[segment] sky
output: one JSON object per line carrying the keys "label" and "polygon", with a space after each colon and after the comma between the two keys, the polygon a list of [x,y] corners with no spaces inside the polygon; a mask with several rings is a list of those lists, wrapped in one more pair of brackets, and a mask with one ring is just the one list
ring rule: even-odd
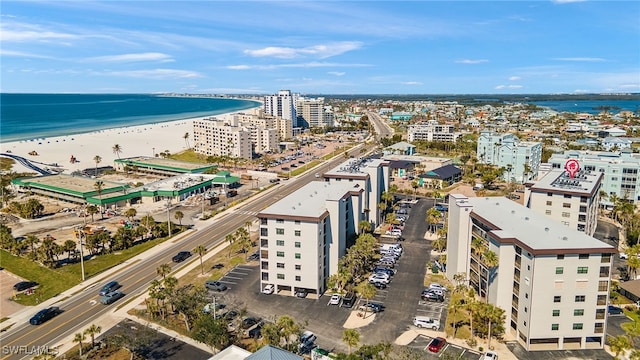
{"label": "sky", "polygon": [[120,1],[55,0],[51,1],[3,0],[0,12],[0,92],[28,93],[123,93],[276,94],[280,89],[302,94],[475,94],[640,93],[640,1],[592,1],[572,0],[526,1],[238,1]]}

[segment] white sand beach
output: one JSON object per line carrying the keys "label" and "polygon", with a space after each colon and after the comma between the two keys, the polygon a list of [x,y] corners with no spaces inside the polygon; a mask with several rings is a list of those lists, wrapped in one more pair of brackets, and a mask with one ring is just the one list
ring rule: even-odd
{"label": "white sand beach", "polygon": [[[138,156],[151,156],[167,150],[172,154],[187,149],[187,141],[193,147],[193,120],[202,118],[198,118],[110,129],[80,134],[2,143],[0,145],[0,152],[9,153],[23,157],[33,162],[38,166],[43,164],[64,169],[63,173],[69,174],[77,170],[92,168],[96,166],[94,159],[96,155],[101,157],[101,161],[97,167],[113,165],[114,159]],[[17,163],[12,170],[19,172],[32,171]],[[120,145],[121,151],[118,155],[112,151],[115,144]],[[223,114],[214,116],[220,120],[228,114]],[[75,156],[76,163],[70,163],[71,156]],[[185,133],[189,133],[189,138],[185,141],[184,137]],[[34,150],[38,155],[30,155]]]}

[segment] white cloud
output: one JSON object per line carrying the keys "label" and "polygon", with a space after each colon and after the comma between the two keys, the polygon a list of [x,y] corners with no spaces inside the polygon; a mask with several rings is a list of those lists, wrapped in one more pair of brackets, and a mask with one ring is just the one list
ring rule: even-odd
{"label": "white cloud", "polygon": [[49,59],[56,60],[56,58],[54,57],[47,56],[28,52],[18,51],[8,50],[4,49],[0,49],[0,56],[22,57],[27,58],[32,58]]}
{"label": "white cloud", "polygon": [[584,2],[588,0],[586,0],[552,0],[553,3],[562,4],[569,3]]}
{"label": "white cloud", "polygon": [[423,83],[422,82],[414,81],[410,81],[406,82],[401,82],[401,84],[406,85],[423,85]]}
{"label": "white cloud", "polygon": [[484,59],[463,59],[461,60],[456,60],[455,63],[466,64],[474,64],[485,63],[489,62],[488,60]]}
{"label": "white cloud", "polygon": [[21,29],[7,29],[8,26],[4,25],[0,27],[0,41],[5,42],[22,42],[41,41],[64,40],[78,39],[78,36],[72,34],[43,30],[38,27],[32,26]]}
{"label": "white cloud", "polygon": [[171,62],[175,61],[169,55],[161,53],[153,52],[146,53],[136,53],[116,55],[106,56],[93,57],[85,59],[84,62],[127,62],[150,61]]}
{"label": "white cloud", "polygon": [[512,76],[507,79],[510,81],[517,81],[521,80],[521,77],[517,76]]}
{"label": "white cloud", "polygon": [[317,45],[303,48],[281,47],[270,47],[254,50],[245,50],[244,54],[254,57],[270,57],[286,59],[311,56],[321,58],[327,58],[360,48],[363,45],[359,42],[340,42],[323,45]]}
{"label": "white cloud", "polygon": [[563,61],[582,62],[601,62],[606,61],[605,59],[601,58],[579,57],[576,57],[572,58],[555,58],[552,60]]}
{"label": "white cloud", "polygon": [[143,70],[121,71],[114,71],[104,72],[103,75],[108,75],[139,78],[144,78],[156,80],[174,79],[198,78],[203,76],[197,72],[192,71],[169,69],[152,69],[150,70]]}
{"label": "white cloud", "polygon": [[520,89],[524,87],[521,85],[499,85],[495,87],[496,90],[511,89]]}
{"label": "white cloud", "polygon": [[226,66],[227,69],[234,70],[272,70],[282,68],[307,68],[330,67],[368,67],[373,65],[367,64],[346,64],[336,63],[314,62],[309,62],[307,63],[298,63],[280,64],[258,65],[248,65],[244,64],[240,65],[232,65]]}
{"label": "white cloud", "polygon": [[330,75],[338,76],[342,76],[346,74],[346,72],[331,71],[327,73]]}

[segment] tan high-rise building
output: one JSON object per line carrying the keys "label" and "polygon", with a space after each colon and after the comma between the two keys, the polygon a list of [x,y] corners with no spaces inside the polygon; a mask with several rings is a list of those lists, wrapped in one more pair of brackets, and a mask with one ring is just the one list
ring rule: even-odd
{"label": "tan high-rise building", "polygon": [[194,151],[207,156],[228,156],[236,158],[252,159],[252,152],[251,131],[241,126],[233,126],[227,121],[223,121],[212,118],[194,120],[193,125]]}

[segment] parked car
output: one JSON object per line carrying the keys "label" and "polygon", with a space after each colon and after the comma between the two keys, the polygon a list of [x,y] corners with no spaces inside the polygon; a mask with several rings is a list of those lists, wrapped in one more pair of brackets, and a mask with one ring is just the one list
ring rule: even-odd
{"label": "parked car", "polygon": [[444,292],[448,291],[448,288],[438,283],[431,283],[429,286],[430,289],[438,289],[443,291]]}
{"label": "parked car", "polygon": [[368,280],[368,281],[372,283],[375,282],[379,282],[387,284],[391,281],[389,281],[389,276],[385,274],[379,273],[378,274],[374,274],[369,277]]}
{"label": "parked car", "polygon": [[103,286],[101,289],[98,294],[101,296],[103,296],[120,288],[122,286],[116,281],[111,281]]}
{"label": "parked car", "polygon": [[367,311],[375,313],[381,312],[384,309],[382,305],[377,303],[366,303],[364,304],[359,306],[357,310],[363,311]]}
{"label": "parked car", "polygon": [[445,339],[441,337],[437,337],[432,339],[428,346],[429,351],[436,353],[438,353],[446,344],[446,339]]}
{"label": "parked car", "polygon": [[382,282],[375,281],[370,283],[378,289],[386,289],[388,285]]}
{"label": "parked car", "polygon": [[261,319],[253,317],[248,317],[244,319],[243,320],[241,325],[242,329],[246,330],[250,328],[259,323]]}
{"label": "parked car", "polygon": [[343,298],[341,306],[344,307],[348,308],[352,307],[355,301],[355,293],[351,292],[348,292]]}
{"label": "parked car", "polygon": [[424,300],[434,302],[442,302],[444,301],[444,297],[441,295],[436,294],[432,292],[426,292],[421,295],[422,300]]}
{"label": "parked car", "polygon": [[374,265],[379,266],[387,267],[391,268],[395,268],[395,263],[391,261],[379,261]]}
{"label": "parked car", "polygon": [[442,290],[438,289],[427,288],[422,291],[422,295],[431,294],[435,294],[435,295],[444,297],[444,293]]}
{"label": "parked car", "polygon": [[219,292],[227,290],[227,286],[219,281],[207,280],[205,283],[205,287],[210,290],[214,290]]}
{"label": "parked car", "polygon": [[306,297],[308,293],[306,289],[299,289],[295,292],[295,296],[299,298],[304,298]]}
{"label": "parked car", "polygon": [[16,291],[24,291],[37,286],[40,285],[36,282],[30,281],[23,281],[16,283],[13,287],[13,289]]}
{"label": "parked car", "polygon": [[438,211],[443,212],[447,212],[448,210],[448,206],[441,204],[436,204],[436,206],[434,208]]}
{"label": "parked car", "polygon": [[124,296],[125,294],[118,290],[114,291],[106,294],[100,298],[100,302],[105,305],[107,305],[111,304]]}
{"label": "parked car", "polygon": [[183,261],[192,256],[191,252],[189,251],[180,251],[179,253],[175,255],[172,259],[173,262],[178,263]]}
{"label": "parked car", "polygon": [[254,327],[250,329],[247,333],[247,334],[249,338],[258,339],[261,337],[261,330],[264,324],[264,322],[260,322]]}
{"label": "parked car", "polygon": [[373,269],[374,273],[383,273],[389,275],[387,276],[391,276],[395,275],[396,271],[397,270],[386,267],[380,266],[378,266]]}
{"label": "parked car", "polygon": [[267,284],[263,289],[262,293],[263,292],[265,294],[273,294],[275,290],[275,288],[274,284]]}
{"label": "parked car", "polygon": [[419,328],[428,328],[434,330],[438,330],[440,326],[440,321],[429,317],[421,316],[416,316],[413,320],[413,325]]}
{"label": "parked car", "polygon": [[488,351],[484,353],[482,360],[498,360],[498,355],[496,352],[492,351]]}
{"label": "parked car", "polygon": [[623,310],[619,307],[614,306],[612,305],[608,305],[607,310],[608,314],[611,315],[616,315],[623,314]]}
{"label": "parked car", "polygon": [[338,294],[333,294],[330,299],[328,305],[340,305],[341,299],[342,301],[342,296]]}
{"label": "parked car", "polygon": [[39,325],[47,321],[56,316],[62,312],[59,308],[54,306],[55,307],[50,307],[39,311],[30,319],[29,323],[32,325]]}

